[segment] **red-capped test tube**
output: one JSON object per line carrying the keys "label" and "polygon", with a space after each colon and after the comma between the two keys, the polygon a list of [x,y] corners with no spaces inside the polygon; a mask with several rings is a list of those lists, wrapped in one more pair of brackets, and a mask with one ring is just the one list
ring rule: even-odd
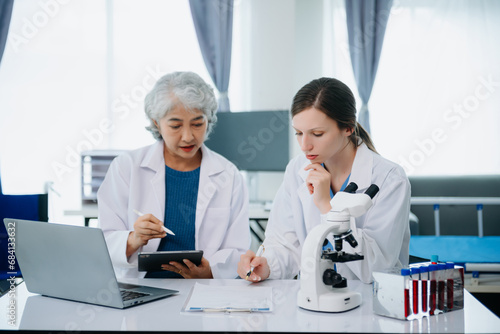
{"label": "red-capped test tube", "polygon": [[402,268],[404,269],[401,269],[401,274],[404,278],[404,313],[406,318],[410,317],[411,312],[410,299],[410,280],[411,282],[410,273],[411,275],[410,269],[406,268]]}
{"label": "red-capped test tube", "polygon": [[446,311],[445,310],[445,300],[446,278],[446,264],[444,263],[438,263],[437,279],[438,281],[438,299],[437,308],[442,312]]}
{"label": "red-capped test tube", "polygon": [[419,312],[419,298],[420,292],[419,294],[420,272],[420,268],[416,267],[413,267],[410,269],[411,271],[412,287],[412,298],[413,314],[417,315]]}
{"label": "red-capped test tube", "polygon": [[447,300],[446,307],[447,311],[449,311],[453,310],[454,296],[454,268],[455,266],[453,262],[447,262],[446,265],[446,290]]}
{"label": "red-capped test tube", "polygon": [[429,288],[430,286],[429,293],[429,314],[434,316],[437,305],[437,271],[438,267],[436,264],[432,264],[428,266],[429,270]]}
{"label": "red-capped test tube", "polygon": [[429,305],[429,273],[429,268],[427,265],[423,265],[420,267],[421,287],[421,301],[422,311],[424,315],[428,315],[429,313],[428,305]]}

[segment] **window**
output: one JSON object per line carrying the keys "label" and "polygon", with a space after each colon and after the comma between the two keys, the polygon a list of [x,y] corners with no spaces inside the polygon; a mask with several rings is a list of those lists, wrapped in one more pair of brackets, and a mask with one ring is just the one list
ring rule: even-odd
{"label": "window", "polygon": [[[500,46],[494,37],[500,32],[500,3],[493,1],[422,1],[400,0],[394,1],[386,31],[378,72],[369,104],[372,135],[377,149],[383,156],[402,165],[409,175],[478,174],[498,174],[500,170],[500,157],[498,153],[500,114],[498,107],[500,103]],[[335,66],[331,71],[356,91],[347,45],[347,33],[343,1],[335,1],[329,5],[333,7],[334,36],[337,40],[334,44]]]}
{"label": "window", "polygon": [[165,1],[161,0],[122,0],[118,1],[86,0],[24,0],[15,2],[8,39],[0,69],[0,152],[2,184],[7,193],[27,193],[44,191],[44,182],[52,180],[60,193],[65,209],[80,206],[80,151],[96,149],[132,149],[153,143],[153,137],[144,128],[147,124],[143,109],[143,98],[159,77],[169,72],[187,70],[195,72],[211,83],[202,58],[192,20],[188,0]]}

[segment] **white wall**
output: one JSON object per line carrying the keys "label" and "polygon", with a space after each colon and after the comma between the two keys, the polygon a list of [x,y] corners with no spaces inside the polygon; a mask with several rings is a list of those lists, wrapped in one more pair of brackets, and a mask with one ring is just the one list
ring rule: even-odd
{"label": "white wall", "polygon": [[[323,64],[323,0],[247,0],[236,3],[240,6],[240,27],[234,29],[240,32],[240,36],[234,36],[241,44],[241,59],[237,63],[241,63],[241,78],[232,76],[230,80],[238,80],[238,84],[232,81],[231,85],[239,85],[244,93],[240,103],[232,103],[232,108],[237,111],[264,110],[289,110],[295,93],[305,84],[313,79],[320,77],[324,73]],[[259,173],[256,192],[259,200],[272,200],[282,180],[282,173]],[[301,153],[296,141],[293,130],[290,126],[290,151],[292,157]],[[232,71],[239,72],[238,68]]]}
{"label": "white wall", "polygon": [[[238,85],[244,93],[240,103],[233,103],[234,111],[265,110],[289,110],[294,95],[302,86],[311,80],[322,76],[324,72],[323,37],[321,32],[323,28],[323,0],[243,0],[238,2],[241,9],[241,19],[240,36],[233,36],[241,39],[241,60],[237,61],[242,65],[241,77],[232,77],[232,85]],[[294,144],[292,150],[292,157],[301,152]],[[235,67],[234,72],[240,71]]]}
{"label": "white wall", "polygon": [[285,0],[268,1],[264,0],[241,1],[241,13],[242,37],[234,36],[234,38],[242,38],[241,54],[242,60],[243,74],[240,80],[242,84],[242,89],[245,93],[242,99],[243,105],[239,107],[244,110],[272,110],[288,108],[291,94],[293,94],[293,71],[289,71],[293,66],[294,40],[294,9],[293,2]]}
{"label": "white wall", "polygon": [[[240,81],[242,89],[245,93],[242,97],[241,103],[237,103],[232,107],[236,110],[264,110],[289,109],[294,95],[299,88],[309,81],[322,75],[323,71],[322,37],[323,13],[323,0],[248,0],[239,2],[241,13],[240,37],[235,34],[234,38],[241,39],[241,58],[242,74],[240,78],[231,78],[233,86],[235,80]],[[234,72],[239,70],[233,67]]]}

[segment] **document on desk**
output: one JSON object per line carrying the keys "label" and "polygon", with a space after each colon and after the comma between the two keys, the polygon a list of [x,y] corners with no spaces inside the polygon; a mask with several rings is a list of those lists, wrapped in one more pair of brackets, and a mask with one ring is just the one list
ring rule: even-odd
{"label": "document on desk", "polygon": [[184,310],[191,312],[273,312],[272,293],[272,287],[257,286],[254,284],[249,284],[234,286],[215,286],[196,283],[193,288],[190,296]]}

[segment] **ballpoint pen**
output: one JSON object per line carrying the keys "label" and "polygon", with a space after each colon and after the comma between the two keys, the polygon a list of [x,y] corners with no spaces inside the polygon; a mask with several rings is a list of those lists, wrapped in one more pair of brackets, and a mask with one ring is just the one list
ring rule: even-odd
{"label": "ballpoint pen", "polygon": [[[172,235],[175,236],[175,234],[169,229],[164,226],[162,226],[163,230],[167,233]],[[145,215],[141,212],[135,209],[132,211],[137,214],[138,216],[142,216]]]}
{"label": "ballpoint pen", "polygon": [[[260,246],[257,252],[255,257],[259,257],[263,254],[265,249],[263,245],[260,245]],[[254,266],[251,266],[250,271],[248,271],[246,275],[245,280],[249,280],[248,279],[253,272],[255,268]]]}

